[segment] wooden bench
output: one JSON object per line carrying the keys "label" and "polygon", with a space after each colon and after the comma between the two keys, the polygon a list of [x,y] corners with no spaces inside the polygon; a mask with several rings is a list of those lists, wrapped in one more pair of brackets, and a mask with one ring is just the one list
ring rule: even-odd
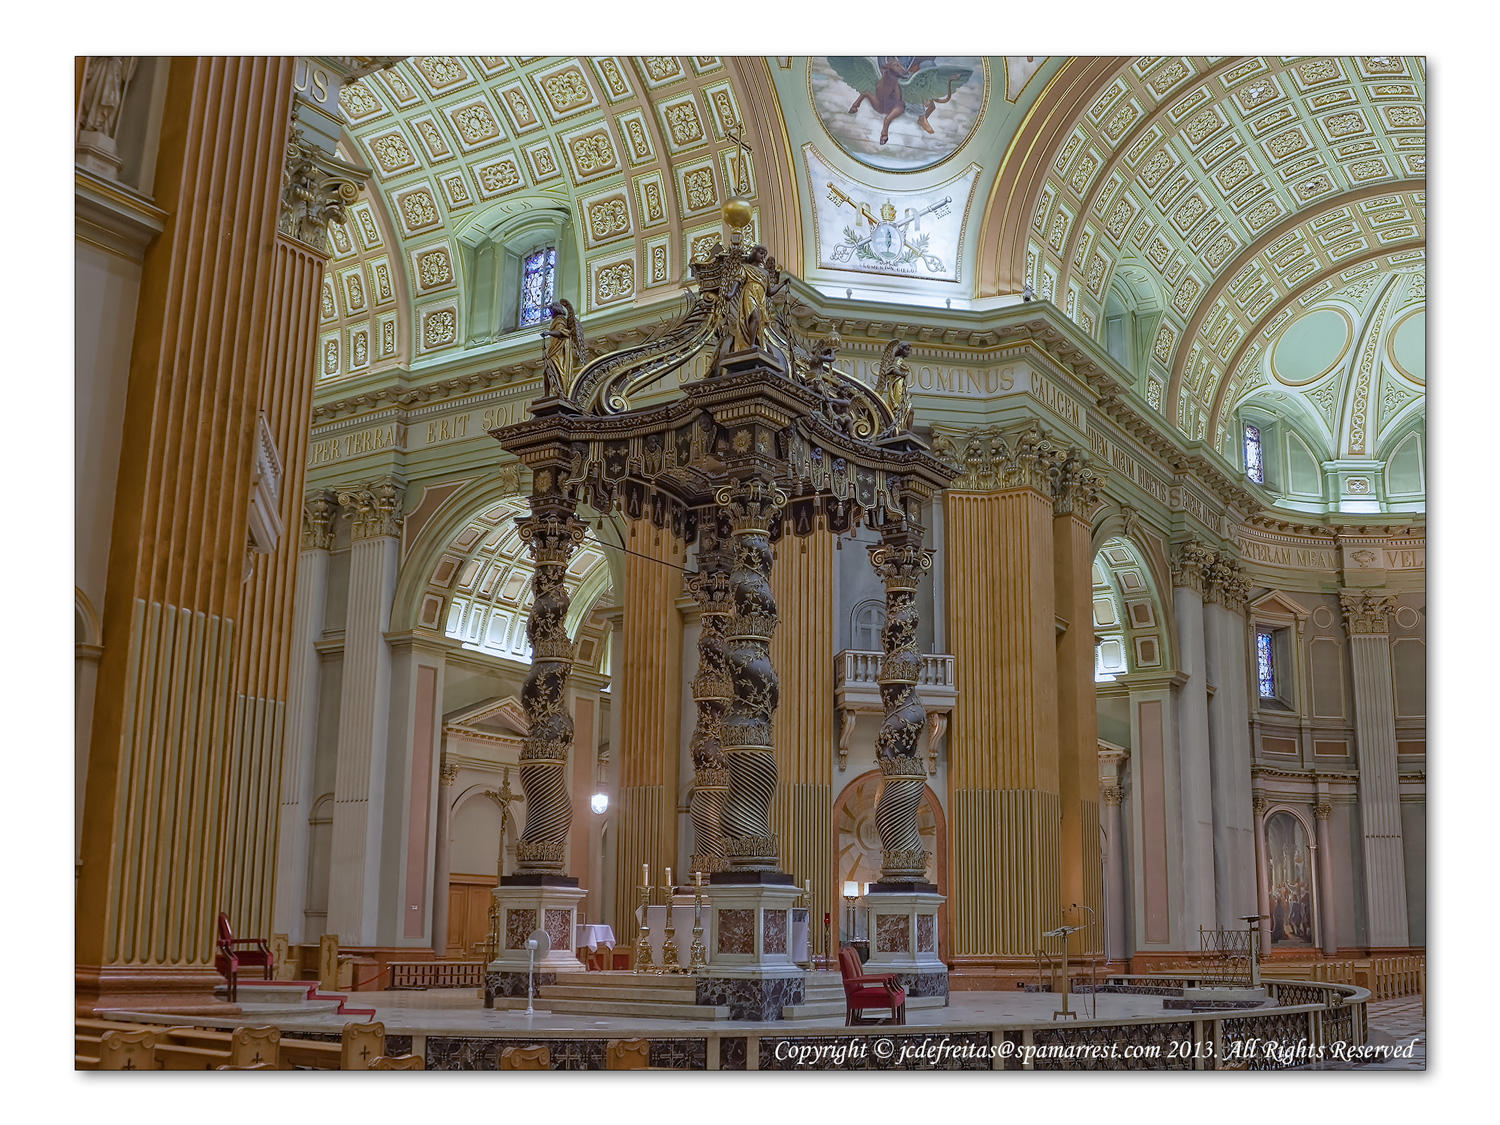
{"label": "wooden bench", "polygon": [[414,1055],[404,1056],[379,1056],[371,1060],[368,1069],[374,1071],[420,1071],[425,1070],[425,1064],[422,1056]]}
{"label": "wooden bench", "polygon": [[89,1029],[75,1030],[75,1068],[95,1070],[153,1070],[158,1068],[155,1053],[158,1040],[158,1033],[150,1029],[127,1030],[107,1029],[96,1035],[89,1033]]}

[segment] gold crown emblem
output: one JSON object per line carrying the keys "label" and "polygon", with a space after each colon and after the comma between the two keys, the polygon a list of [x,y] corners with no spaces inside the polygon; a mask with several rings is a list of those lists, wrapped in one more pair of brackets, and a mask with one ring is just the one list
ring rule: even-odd
{"label": "gold crown emblem", "polygon": [[888,199],[882,206],[880,212],[882,221],[889,222],[894,221],[897,215],[897,209]]}

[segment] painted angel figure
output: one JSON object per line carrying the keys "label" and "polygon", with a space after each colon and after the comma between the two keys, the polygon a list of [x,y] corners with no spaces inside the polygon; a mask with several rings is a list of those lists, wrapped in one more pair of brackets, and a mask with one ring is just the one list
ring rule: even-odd
{"label": "painted angel figure", "polygon": [[543,373],[545,398],[565,397],[574,374],[585,358],[584,338],[572,305],[566,298],[558,298],[548,309],[551,320],[547,331],[542,334],[546,341],[545,363]]}
{"label": "painted angel figure", "polygon": [[858,96],[847,112],[854,115],[866,101],[883,117],[879,143],[888,144],[890,124],[907,111],[917,114],[917,124],[929,134],[935,133],[928,119],[937,105],[948,102],[955,90],[966,84],[974,74],[972,68],[937,64],[935,56],[828,56],[828,62],[841,79],[857,92]]}

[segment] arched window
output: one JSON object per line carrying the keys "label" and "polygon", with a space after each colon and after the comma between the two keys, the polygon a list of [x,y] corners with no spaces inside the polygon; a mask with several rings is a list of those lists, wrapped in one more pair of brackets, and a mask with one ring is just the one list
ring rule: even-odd
{"label": "arched window", "polygon": [[1277,689],[1275,649],[1275,635],[1270,629],[1259,629],[1256,634],[1256,650],[1258,685],[1259,696],[1263,699],[1276,699],[1278,694]]}
{"label": "arched window", "polygon": [[1257,426],[1247,423],[1243,427],[1243,443],[1245,471],[1248,478],[1255,483],[1264,484],[1265,478],[1263,450],[1260,430]]}
{"label": "arched window", "polygon": [[547,318],[547,309],[556,299],[567,298],[580,308],[578,292],[579,265],[573,252],[572,218],[566,210],[532,201],[516,200],[494,205],[458,234],[467,284],[466,346],[473,347],[493,343],[513,332],[538,328]]}
{"label": "arched window", "polygon": [[883,601],[871,600],[859,604],[853,612],[851,624],[854,649],[865,651],[883,651],[883,643],[881,634],[885,624],[885,607]]}
{"label": "arched window", "polygon": [[554,300],[556,283],[557,249],[555,245],[537,248],[524,256],[521,263],[519,326],[525,327],[541,323],[547,316],[547,310]]}

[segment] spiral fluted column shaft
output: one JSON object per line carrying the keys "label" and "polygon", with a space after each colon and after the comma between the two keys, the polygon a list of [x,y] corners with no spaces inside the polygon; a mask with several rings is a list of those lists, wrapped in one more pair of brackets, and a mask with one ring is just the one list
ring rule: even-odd
{"label": "spiral fluted column shaft", "polygon": [[876,824],[883,850],[882,882],[902,882],[924,879],[927,859],[918,828],[917,812],[926,789],[926,770],[918,755],[918,741],[927,716],[916,689],[922,663],[917,640],[918,616],[916,591],[922,575],[932,567],[933,553],[921,546],[921,529],[907,524],[882,529],[882,543],[870,549],[871,562],[886,588],[886,622],[882,635],[884,653],[879,681],[885,715],[877,740],[877,754],[884,780],[876,805]]}
{"label": "spiral fluted column shaft", "polygon": [[729,668],[727,635],[733,608],[730,571],[732,555],[714,529],[700,532],[699,571],[687,578],[687,586],[700,607],[699,664],[692,688],[698,715],[689,746],[696,777],[689,811],[695,833],[691,869],[708,873],[725,869],[725,851],[722,818],[729,794],[727,762],[720,740],[720,728],[734,694]]}
{"label": "spiral fluted column shaft", "polygon": [[779,699],[779,683],[770,658],[770,641],[777,623],[777,607],[770,584],[773,555],[769,537],[771,519],[787,498],[773,485],[753,479],[722,489],[717,499],[729,511],[734,533],[734,560],[729,584],[734,611],[727,633],[727,658],[734,694],[721,725],[720,740],[728,768],[729,794],[721,816],[728,864],[737,869],[776,870],[779,860],[778,844],[770,825],[770,807],[776,791],[777,771],[770,724]]}
{"label": "spiral fluted column shaft", "polygon": [[568,562],[585,535],[586,525],[577,518],[575,502],[568,496],[546,490],[553,477],[543,470],[535,474],[538,493],[531,498],[531,515],[518,519],[518,527],[536,565],[532,581],[533,604],[526,631],[532,648],[532,666],[522,691],[522,704],[528,719],[528,730],[520,760],[520,779],[526,802],[523,834],[517,845],[518,871],[523,874],[561,874],[564,869],[572,810],[566,770],[567,755],[574,738],[574,724],[568,708],[567,689],[574,651],[564,628],[570,601],[565,582]]}

